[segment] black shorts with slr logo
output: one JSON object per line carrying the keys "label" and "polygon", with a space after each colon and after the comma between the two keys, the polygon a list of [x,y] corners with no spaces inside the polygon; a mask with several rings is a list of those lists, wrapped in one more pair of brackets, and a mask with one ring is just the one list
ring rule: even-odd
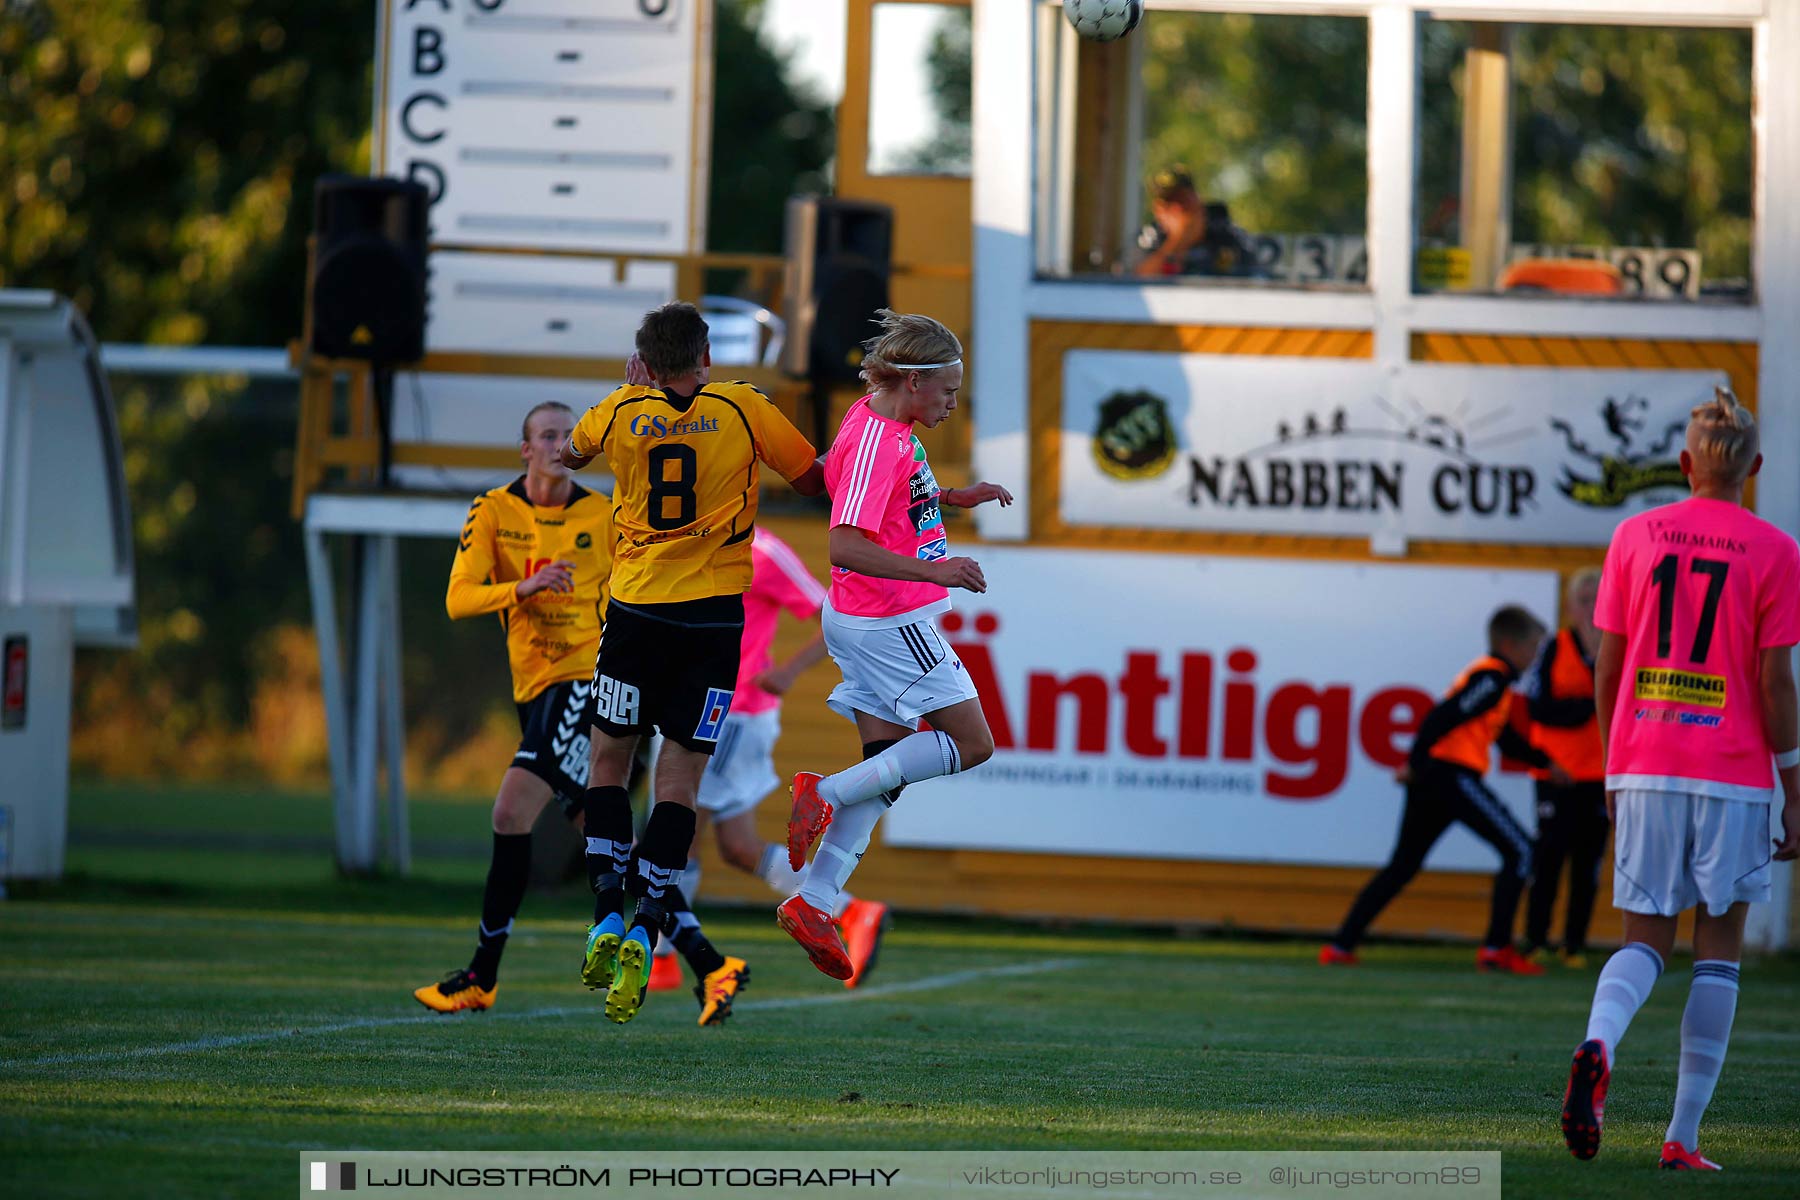
{"label": "black shorts with slr logo", "polygon": [[614,599],[609,605],[593,679],[592,723],[609,736],[621,737],[658,731],[669,740],[697,753],[712,754],[730,707],[739,667],[743,622],[741,594],[665,604],[630,604]]}
{"label": "black shorts with slr logo", "polygon": [[589,773],[591,683],[577,680],[552,684],[529,701],[518,705],[522,739],[511,765],[534,774],[549,785],[566,811],[578,809]]}

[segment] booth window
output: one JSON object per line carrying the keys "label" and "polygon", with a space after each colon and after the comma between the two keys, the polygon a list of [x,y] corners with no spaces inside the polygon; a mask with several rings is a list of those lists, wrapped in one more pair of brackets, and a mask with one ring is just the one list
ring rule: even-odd
{"label": "booth window", "polygon": [[967,177],[971,174],[973,47],[971,8],[961,5],[909,3],[878,3],[872,10],[872,45],[880,49],[871,59],[868,170],[869,175],[922,175]]}
{"label": "booth window", "polygon": [[1132,36],[1107,44],[1077,38],[1056,3],[1040,3],[1037,16],[1036,141],[1036,251],[1040,276],[1151,280],[1177,284],[1225,280],[1271,286],[1365,287],[1366,277],[1368,23],[1362,18],[1158,10]]}
{"label": "booth window", "polygon": [[1706,300],[1749,302],[1753,223],[1752,39],[1745,30],[1455,22],[1420,20],[1416,290],[1622,298],[1666,302]]}

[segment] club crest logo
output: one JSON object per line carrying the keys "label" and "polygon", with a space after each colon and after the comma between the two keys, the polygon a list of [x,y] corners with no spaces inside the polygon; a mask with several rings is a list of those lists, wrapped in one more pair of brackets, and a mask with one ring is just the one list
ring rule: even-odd
{"label": "club crest logo", "polygon": [[1660,488],[1685,493],[1686,485],[1677,454],[1673,453],[1686,428],[1686,420],[1666,421],[1647,446],[1634,446],[1644,432],[1649,401],[1642,396],[1629,396],[1622,402],[1610,397],[1601,406],[1601,419],[1615,447],[1592,448],[1579,438],[1569,423],[1560,419],[1550,420],[1551,427],[1562,435],[1570,454],[1586,463],[1579,470],[1565,464],[1558,488],[1574,503],[1593,508],[1617,508],[1633,496]]}
{"label": "club crest logo", "polygon": [[1148,391],[1115,392],[1100,402],[1092,444],[1093,456],[1100,469],[1108,475],[1121,480],[1139,480],[1153,478],[1165,472],[1176,457],[1176,437],[1164,398]]}

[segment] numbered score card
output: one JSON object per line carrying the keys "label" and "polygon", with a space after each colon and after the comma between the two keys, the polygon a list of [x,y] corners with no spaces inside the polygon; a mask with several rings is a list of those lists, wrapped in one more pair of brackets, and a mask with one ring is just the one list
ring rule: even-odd
{"label": "numbered score card", "polygon": [[[1626,296],[1657,299],[1697,299],[1700,291],[1701,254],[1693,249],[1639,247],[1565,246],[1514,244],[1508,262],[1531,258],[1595,259],[1607,262],[1619,270]],[[1297,284],[1315,283],[1365,285],[1368,277],[1367,242],[1362,236],[1315,234],[1251,234],[1257,277]]]}
{"label": "numbered score card", "polygon": [[1329,283],[1366,284],[1368,269],[1366,240],[1360,236],[1313,234],[1262,234],[1250,236],[1255,258],[1255,274],[1259,277],[1294,283]]}
{"label": "numbered score card", "polygon": [[1587,259],[1607,262],[1620,271],[1625,296],[1660,299],[1697,299],[1700,293],[1701,259],[1699,251],[1690,249],[1644,247],[1566,246],[1515,243],[1510,250],[1509,263],[1527,259]]}

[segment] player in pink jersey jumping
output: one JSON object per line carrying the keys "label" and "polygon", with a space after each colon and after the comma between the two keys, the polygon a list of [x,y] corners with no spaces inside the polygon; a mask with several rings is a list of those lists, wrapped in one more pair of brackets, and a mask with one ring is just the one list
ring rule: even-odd
{"label": "player in pink jersey jumping", "polygon": [[[1740,957],[1748,905],[1771,896],[1771,862],[1800,856],[1800,720],[1791,652],[1800,639],[1800,550],[1789,535],[1742,508],[1745,483],[1762,466],[1756,423],[1722,387],[1713,401],[1693,409],[1680,464],[1693,492],[1688,500],[1631,517],[1616,529],[1605,562],[1594,622],[1603,633],[1595,670],[1596,708],[1605,748],[1607,803],[1616,828],[1614,903],[1624,911],[1624,946],[1607,961],[1597,984],[1584,1040],[1575,1053],[1561,1116],[1565,1142],[1577,1159],[1592,1159],[1599,1149],[1604,1105],[1617,1044],[1663,970],[1681,913],[1695,907],[1693,978],[1683,1019],[1676,1099],[1659,1160],[1662,1168],[1717,1170],[1697,1149],[1698,1127],[1722,1068],[1737,1002]],[[1771,846],[1769,805],[1777,779],[1783,792],[1782,837]]]}
{"label": "player in pink jersey jumping", "polygon": [[[970,508],[987,501],[1013,502],[1008,490],[992,483],[940,491],[913,426],[936,427],[955,410],[963,375],[961,343],[932,317],[880,311],[880,334],[869,342],[861,374],[872,390],[847,413],[826,460],[827,487],[833,499],[829,548],[834,571],[822,622],[826,646],[845,676],[828,701],[834,710],[857,724],[864,762],[827,778],[804,771],[795,777],[788,835],[789,864],[798,871],[815,839],[819,847],[795,894],[777,908],[778,921],[827,976],[848,979],[854,968],[829,918],[844,885],[865,851],[875,825],[905,785],[973,768],[991,757],[994,742],[968,671],[934,627],[933,618],[950,609],[949,588],[984,592],[987,584],[975,559],[949,556],[940,505]],[[931,728],[917,731],[922,717]]]}
{"label": "player in pink jersey jumping", "polygon": [[[710,820],[721,857],[732,866],[762,879],[781,896],[792,895],[803,874],[789,865],[785,845],[764,842],[755,829],[755,810],[778,783],[773,756],[780,734],[782,697],[802,674],[826,656],[822,632],[779,665],[773,659],[772,648],[781,614],[817,625],[828,594],[793,549],[777,536],[758,526],[752,541],[753,578],[745,599],[745,621],[736,691],[715,751],[700,782],[697,803],[702,819],[696,843]],[[846,988],[860,985],[874,968],[890,917],[886,904],[841,893],[831,918],[844,937],[855,973],[844,980]],[[658,957],[651,974],[650,989],[681,986],[672,943],[666,956]],[[692,857],[679,885],[690,905],[699,892],[699,860]]]}

